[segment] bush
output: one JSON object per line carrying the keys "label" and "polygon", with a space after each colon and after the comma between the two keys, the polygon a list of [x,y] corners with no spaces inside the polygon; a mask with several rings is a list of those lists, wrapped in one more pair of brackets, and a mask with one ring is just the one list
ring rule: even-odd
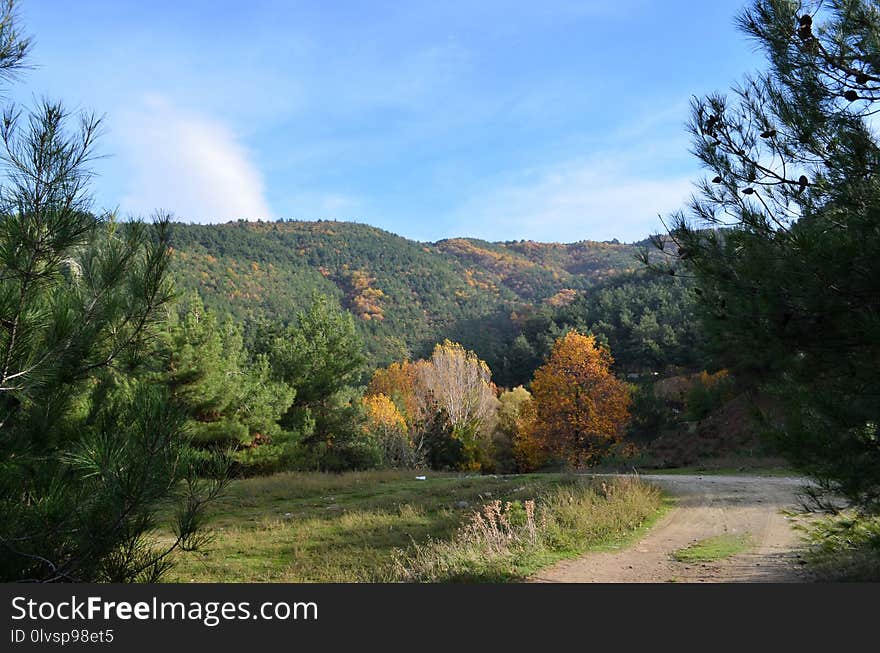
{"label": "bush", "polygon": [[650,442],[659,436],[674,420],[675,416],[667,401],[656,395],[652,384],[631,384],[630,386],[633,403],[631,408],[632,418],[627,431],[627,439],[640,442]]}
{"label": "bush", "polygon": [[300,449],[301,434],[287,431],[282,431],[269,440],[254,443],[250,446],[240,448],[230,455],[236,476],[254,476],[269,475],[280,472],[295,469]]}

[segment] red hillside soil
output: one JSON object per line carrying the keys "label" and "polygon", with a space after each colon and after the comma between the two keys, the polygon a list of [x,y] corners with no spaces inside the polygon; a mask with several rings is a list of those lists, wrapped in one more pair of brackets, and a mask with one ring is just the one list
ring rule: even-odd
{"label": "red hillside soil", "polygon": [[664,466],[684,466],[693,464],[701,459],[757,453],[761,449],[760,434],[761,428],[757,419],[757,411],[768,407],[762,402],[756,402],[746,394],[741,394],[724,404],[706,418],[697,422],[689,422],[682,424],[678,430],[665,433],[650,444],[650,453]]}

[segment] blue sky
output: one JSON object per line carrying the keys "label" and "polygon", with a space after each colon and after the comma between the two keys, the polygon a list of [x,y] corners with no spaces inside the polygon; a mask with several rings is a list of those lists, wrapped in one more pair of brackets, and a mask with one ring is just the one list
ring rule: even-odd
{"label": "blue sky", "polygon": [[34,36],[33,69],[6,94],[25,103],[44,96],[107,115],[94,191],[99,207],[144,217],[161,208],[186,221],[275,218],[357,220],[423,241],[463,235],[495,240],[528,239],[568,242],[585,239],[634,241],[660,229],[658,217],[683,204],[700,172],[684,129],[690,96],[723,89],[763,64],[752,44],[732,26],[743,1],[495,1],[226,1],[23,0],[20,12],[27,31]]}

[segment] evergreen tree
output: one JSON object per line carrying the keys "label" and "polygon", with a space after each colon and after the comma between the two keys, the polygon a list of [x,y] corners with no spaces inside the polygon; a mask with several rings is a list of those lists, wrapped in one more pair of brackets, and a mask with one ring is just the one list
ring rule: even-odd
{"label": "evergreen tree", "polygon": [[[101,121],[88,115],[79,118],[77,131],[70,130],[71,116],[58,104],[45,102],[29,114],[7,108],[0,125],[5,176],[0,193],[0,579],[10,581],[126,581],[158,579],[168,564],[168,554],[180,547],[191,548],[200,544],[201,507],[220,487],[215,483],[202,484],[193,476],[181,417],[157,388],[129,380],[127,372],[138,369],[161,308],[170,298],[165,274],[168,262],[167,222],[117,224],[110,216],[94,217],[87,191],[88,166]],[[29,44],[18,34],[13,5],[8,2],[0,15],[0,74],[7,78],[20,67]],[[174,537],[159,548],[150,538],[160,501],[177,507]]]}
{"label": "evergreen tree", "polygon": [[365,360],[364,345],[357,331],[351,314],[334,307],[324,295],[313,294],[310,309],[298,312],[295,323],[280,331],[275,327],[263,325],[257,337],[256,349],[267,356],[274,378],[292,387],[296,392],[294,402],[280,420],[284,428],[299,433],[306,448],[311,450],[312,465],[325,469],[339,469],[353,467],[368,467],[378,463],[381,454],[377,446],[361,441],[363,413],[359,397],[355,397],[354,386],[360,382]]}
{"label": "evergreen tree", "polygon": [[242,329],[229,320],[220,325],[214,313],[205,308],[198,295],[193,294],[172,311],[168,325],[163,333],[158,355],[162,365],[159,381],[167,387],[172,398],[188,417],[194,445],[209,449],[235,448],[269,441],[280,432],[278,421],[292,403],[295,392],[286,383],[272,379],[268,357],[262,353],[252,360],[243,343]]}
{"label": "evergreen tree", "polygon": [[783,451],[826,490],[841,494],[866,510],[880,510],[880,281],[880,147],[871,119],[880,105],[880,15],[876,3],[862,0],[810,1],[758,0],[739,17],[739,25],[767,53],[769,69],[734,88],[733,97],[714,95],[694,101],[691,126],[696,153],[710,172],[689,212],[675,216],[669,236],[655,239],[656,246],[673,255],[669,273],[675,275],[682,269],[695,276],[697,308],[718,359],[740,378],[749,378],[777,399],[779,409],[769,422]]}

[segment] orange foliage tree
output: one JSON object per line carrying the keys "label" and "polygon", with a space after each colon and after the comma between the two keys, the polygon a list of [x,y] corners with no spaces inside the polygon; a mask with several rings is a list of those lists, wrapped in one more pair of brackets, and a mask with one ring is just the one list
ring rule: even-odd
{"label": "orange foliage tree", "polygon": [[613,375],[610,369],[613,361],[609,351],[597,345],[594,337],[571,331],[555,342],[547,362],[535,372],[531,388],[537,411],[534,433],[548,449],[563,457],[575,467],[593,464],[616,443],[622,439],[623,429],[629,418],[630,395],[627,386]]}

